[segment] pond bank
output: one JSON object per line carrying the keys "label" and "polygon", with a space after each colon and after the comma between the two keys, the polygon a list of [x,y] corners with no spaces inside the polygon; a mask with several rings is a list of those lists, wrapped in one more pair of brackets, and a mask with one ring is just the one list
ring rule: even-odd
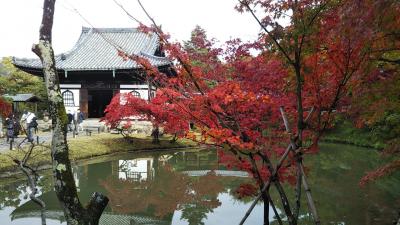
{"label": "pond bank", "polygon": [[[101,192],[110,198],[109,207],[105,210],[102,224],[129,224],[130,220],[140,225],[138,218],[154,218],[146,224],[172,224],[186,224],[189,219],[197,224],[237,224],[250,206],[252,197],[246,198],[240,197],[236,191],[243,184],[249,184],[249,179],[237,176],[218,176],[214,174],[204,175],[204,171],[215,170],[219,171],[228,170],[219,161],[217,152],[212,149],[181,149],[173,151],[166,150],[158,151],[141,151],[133,153],[116,153],[79,161],[73,165],[73,172],[82,202],[87,202],[94,191]],[[400,197],[400,174],[383,178],[360,189],[359,182],[366,171],[370,171],[385,162],[376,151],[348,145],[321,143],[319,154],[305,156],[304,161],[313,195],[321,220],[333,224],[390,224],[397,215],[396,206]],[[26,177],[20,176],[21,180],[4,184],[8,179],[0,179],[0,220],[2,225],[39,224],[40,220],[34,215],[41,215],[36,204],[26,198]],[[66,224],[62,218],[62,210],[53,190],[52,170],[47,170],[40,173],[43,177],[39,183],[41,194],[37,196],[45,201],[49,215],[57,216],[48,218],[51,224]],[[248,224],[262,225],[263,205],[259,203],[249,218]],[[304,196],[301,202],[301,224],[312,224],[312,217],[307,211],[307,203]],[[282,188],[287,188],[288,197],[294,201],[295,197],[295,189],[287,184]],[[275,191],[271,191],[271,197],[279,201],[279,196]],[[277,210],[283,211],[282,205],[277,204]],[[271,225],[278,222],[271,216]],[[139,172],[140,176],[134,175]]]}
{"label": "pond bank", "polygon": [[[116,153],[156,150],[165,150],[185,148],[195,147],[199,145],[188,140],[179,140],[173,143],[169,141],[172,139],[168,136],[160,137],[160,143],[152,143],[152,138],[144,135],[134,135],[129,142],[120,135],[107,133],[102,133],[91,136],[84,136],[68,140],[69,150],[69,157],[71,162],[75,162],[101,156],[105,156]],[[12,159],[22,159],[23,155],[22,151],[13,150],[11,151],[7,151],[0,154],[0,178],[12,177],[20,173]],[[46,146],[39,146],[34,149],[34,153],[30,161],[30,165],[38,170],[42,170],[51,168],[50,149]]]}
{"label": "pond bank", "polygon": [[355,128],[350,121],[345,120],[335,125],[335,127],[327,132],[322,139],[323,142],[337,143],[342,144],[347,144],[361,147],[372,148],[378,150],[385,148],[384,140],[380,140],[376,137],[372,135],[371,131],[364,129]]}

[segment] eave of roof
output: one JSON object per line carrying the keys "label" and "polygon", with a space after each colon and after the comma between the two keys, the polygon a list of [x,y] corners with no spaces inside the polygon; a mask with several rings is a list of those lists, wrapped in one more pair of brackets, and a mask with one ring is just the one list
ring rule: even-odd
{"label": "eave of roof", "polygon": [[2,96],[6,98],[10,98],[14,101],[12,102],[36,102],[41,101],[40,98],[39,98],[33,94],[29,94],[31,93],[27,94],[23,94],[9,95],[7,94]]}

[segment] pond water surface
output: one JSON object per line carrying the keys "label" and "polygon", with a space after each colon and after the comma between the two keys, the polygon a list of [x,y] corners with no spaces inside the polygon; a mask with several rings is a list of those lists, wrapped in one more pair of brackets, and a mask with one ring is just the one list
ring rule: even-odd
{"label": "pond water surface", "polygon": [[[74,176],[82,202],[86,202],[94,190],[105,194],[111,199],[100,221],[101,225],[166,224],[182,225],[213,224],[238,224],[251,203],[249,198],[239,199],[235,193],[241,183],[250,181],[244,172],[227,170],[219,164],[216,151],[208,150],[183,150],[181,151],[124,154],[115,156],[104,162],[89,162],[82,165],[73,167]],[[323,224],[352,224],[356,225],[381,224],[391,224],[400,203],[400,177],[399,173],[360,189],[358,182],[365,172],[381,164],[382,160],[375,151],[346,145],[322,144],[320,154],[309,157],[306,162],[313,194]],[[0,186],[0,225],[29,225],[40,224],[40,209],[29,200],[25,182],[21,181]],[[63,213],[52,188],[51,176],[44,174],[40,181],[41,199],[47,203],[47,224],[65,224]],[[254,225],[262,224],[262,204],[259,203],[245,224]],[[305,210],[307,206],[304,200],[302,206],[301,224],[312,224],[309,216]],[[277,225],[271,210],[270,220]],[[294,194],[289,192],[288,196],[293,202]],[[273,198],[277,199],[277,195],[272,193]]]}

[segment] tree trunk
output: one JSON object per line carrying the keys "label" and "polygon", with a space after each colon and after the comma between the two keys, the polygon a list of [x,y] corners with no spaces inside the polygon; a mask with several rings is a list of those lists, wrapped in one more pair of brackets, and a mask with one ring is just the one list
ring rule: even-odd
{"label": "tree trunk", "polygon": [[153,141],[151,142],[156,143],[158,144],[160,142],[159,139],[159,127],[157,124],[153,129],[151,135],[153,137]]}
{"label": "tree trunk", "polygon": [[269,198],[270,198],[264,191],[262,194],[264,213],[263,218],[263,225],[269,225]]}
{"label": "tree trunk", "polygon": [[51,150],[52,165],[56,194],[63,208],[67,224],[97,225],[102,212],[108,203],[108,198],[98,193],[94,193],[87,207],[83,207],[79,200],[71,168],[71,164],[69,158],[69,151],[67,143],[67,125],[68,121],[60,90],[58,77],[55,65],[54,54],[51,43],[51,36],[53,20],[55,0],[44,0],[42,23],[40,27],[40,34],[39,43],[32,47],[32,51],[36,53],[41,59],[43,67],[43,71],[48,97],[53,133],[52,137]]}

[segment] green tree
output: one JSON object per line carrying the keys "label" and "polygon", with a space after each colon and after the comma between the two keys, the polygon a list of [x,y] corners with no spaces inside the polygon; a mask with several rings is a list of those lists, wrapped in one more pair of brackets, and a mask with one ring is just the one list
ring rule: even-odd
{"label": "green tree", "polygon": [[[47,110],[47,95],[44,82],[40,77],[34,76],[16,68],[12,63],[11,58],[7,57],[3,58],[0,64],[0,88],[1,86],[0,94],[9,94],[11,95],[27,93],[31,93],[39,97],[43,101],[38,104],[38,111]],[[33,110],[32,106],[26,105],[22,106]]]}

